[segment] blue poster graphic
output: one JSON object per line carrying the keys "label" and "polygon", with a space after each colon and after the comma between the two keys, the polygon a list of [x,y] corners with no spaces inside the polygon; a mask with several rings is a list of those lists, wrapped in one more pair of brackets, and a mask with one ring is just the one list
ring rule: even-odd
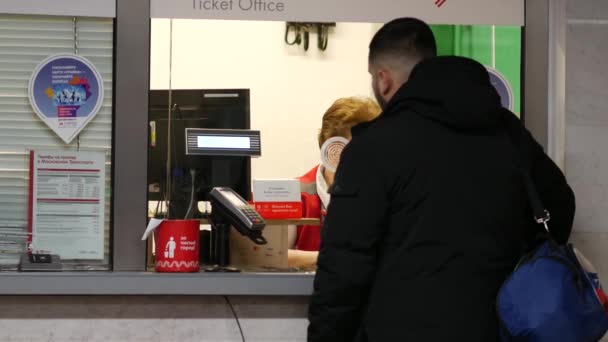
{"label": "blue poster graphic", "polygon": [[62,54],[48,57],[37,66],[31,78],[29,86],[29,94],[30,102],[35,113],[66,143],[70,143],[95,116],[100,110],[103,100],[104,89],[101,75],[91,62],[84,58],[73,54]]}
{"label": "blue poster graphic", "polygon": [[499,72],[493,68],[487,67],[488,72],[490,76],[490,81],[497,91],[501,99],[501,103],[503,107],[508,109],[512,111],[514,104],[514,97],[513,92],[511,86],[505,77]]}

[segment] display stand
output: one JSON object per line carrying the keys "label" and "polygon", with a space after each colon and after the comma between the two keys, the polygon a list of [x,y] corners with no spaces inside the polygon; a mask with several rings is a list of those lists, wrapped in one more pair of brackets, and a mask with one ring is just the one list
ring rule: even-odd
{"label": "display stand", "polygon": [[237,273],[241,271],[237,268],[229,266],[230,262],[230,232],[231,226],[219,215],[212,215],[210,222],[212,227],[212,245],[211,243],[212,249],[211,254],[215,260],[212,260],[214,265],[205,269],[205,272],[220,272]]}

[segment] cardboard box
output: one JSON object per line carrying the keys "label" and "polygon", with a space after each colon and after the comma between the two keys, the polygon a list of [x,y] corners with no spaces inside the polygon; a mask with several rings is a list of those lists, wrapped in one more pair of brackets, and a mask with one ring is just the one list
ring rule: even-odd
{"label": "cardboard box", "polygon": [[288,230],[286,225],[273,225],[265,227],[263,234],[268,243],[265,245],[257,245],[249,239],[232,229],[231,233],[230,260],[232,265],[243,268],[268,268],[282,270],[288,270]]}
{"label": "cardboard box", "polygon": [[295,179],[279,179],[275,180],[253,180],[253,205],[257,212],[265,219],[295,219],[302,218],[302,210],[300,186],[299,180]]}

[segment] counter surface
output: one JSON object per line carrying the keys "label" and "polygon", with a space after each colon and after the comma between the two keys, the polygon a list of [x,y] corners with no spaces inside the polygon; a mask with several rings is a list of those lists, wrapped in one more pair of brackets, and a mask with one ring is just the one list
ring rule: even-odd
{"label": "counter surface", "polygon": [[45,272],[36,273],[20,272],[0,273],[0,295],[252,295],[275,296],[307,296],[312,294],[314,274],[310,273],[179,273],[129,272]]}
{"label": "counter surface", "polygon": [[[299,219],[265,219],[267,226],[273,226],[280,225],[278,226],[289,225],[320,225],[320,219],[314,218],[303,218]],[[210,224],[208,219],[200,219],[201,224]]]}

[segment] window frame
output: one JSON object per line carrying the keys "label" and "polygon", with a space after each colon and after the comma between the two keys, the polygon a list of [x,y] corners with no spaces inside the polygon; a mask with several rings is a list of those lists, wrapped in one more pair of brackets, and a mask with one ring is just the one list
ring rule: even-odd
{"label": "window frame", "polygon": [[[116,7],[114,50],[114,109],[113,132],[111,235],[111,272],[0,273],[0,295],[221,295],[308,295],[312,293],[313,274],[204,274],[163,274],[146,272],[146,242],[140,239],[147,222],[147,156],[148,134],[148,101],[150,70],[150,0],[117,0]],[[546,65],[549,60],[549,0],[544,0],[541,5],[536,1],[526,1],[526,25],[524,29],[522,71],[522,111],[531,130],[539,139],[543,145],[547,144],[549,81],[549,69]],[[542,69],[534,66],[545,65]]]}

